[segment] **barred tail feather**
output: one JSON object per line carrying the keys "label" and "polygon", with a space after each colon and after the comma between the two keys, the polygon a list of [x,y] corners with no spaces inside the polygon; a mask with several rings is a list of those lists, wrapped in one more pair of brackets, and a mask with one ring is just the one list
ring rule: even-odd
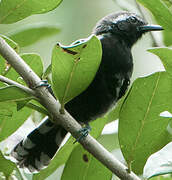
{"label": "barred tail feather", "polygon": [[64,138],[67,133],[67,131],[63,128],[61,126],[55,125],[47,118],[41,124],[41,125],[32,131],[29,135],[16,145],[14,149],[12,150],[11,155],[17,160],[19,167],[28,169],[31,172],[36,172],[47,166],[52,158],[53,158],[59,147]]}

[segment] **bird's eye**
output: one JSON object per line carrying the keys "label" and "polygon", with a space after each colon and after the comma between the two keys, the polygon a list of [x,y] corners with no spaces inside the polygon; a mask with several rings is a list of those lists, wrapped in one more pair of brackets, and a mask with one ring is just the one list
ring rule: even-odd
{"label": "bird's eye", "polygon": [[137,18],[133,16],[130,16],[129,18],[129,22],[133,24],[137,23]]}

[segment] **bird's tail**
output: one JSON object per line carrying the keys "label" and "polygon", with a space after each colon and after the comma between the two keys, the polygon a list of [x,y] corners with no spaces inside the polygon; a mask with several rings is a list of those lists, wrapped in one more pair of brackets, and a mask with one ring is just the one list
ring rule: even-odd
{"label": "bird's tail", "polygon": [[17,144],[13,150],[12,149],[11,155],[17,160],[19,167],[28,169],[31,172],[36,172],[47,166],[52,158],[53,158],[59,147],[64,138],[67,133],[67,131],[59,125],[56,125],[51,122],[47,117],[40,125],[29,134],[28,134],[26,138],[25,138]]}

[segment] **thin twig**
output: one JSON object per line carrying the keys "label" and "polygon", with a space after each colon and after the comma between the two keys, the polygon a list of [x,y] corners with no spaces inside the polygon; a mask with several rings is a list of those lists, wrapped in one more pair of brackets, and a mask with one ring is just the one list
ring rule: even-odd
{"label": "thin twig", "polygon": [[[121,179],[124,180],[140,180],[140,178],[132,172],[130,173],[127,172],[127,167],[125,166],[120,162],[109,152],[100,144],[92,137],[89,134],[87,137],[80,140],[80,142],[87,151],[88,151],[103,164],[116,175]],[[53,117],[54,123],[57,123],[61,125],[68,131],[76,138],[80,137],[79,136],[78,132],[81,128],[81,126],[77,121],[73,119],[67,111],[66,110],[64,115],[59,113],[60,108],[60,104],[59,103],[48,91],[46,87],[40,87],[35,89],[36,96],[40,99],[42,105],[50,112]],[[29,87],[34,89],[35,86],[39,84],[41,80],[30,68],[14,50],[1,38],[0,39],[0,53],[12,66],[23,78],[28,84]]]}
{"label": "thin twig", "polygon": [[5,77],[1,75],[0,76],[0,81],[5,83],[9,85],[13,85],[21,89],[27,93],[33,95],[31,96],[35,96],[35,91],[34,91],[31,89],[18,83],[17,82],[7,78],[8,77]]}

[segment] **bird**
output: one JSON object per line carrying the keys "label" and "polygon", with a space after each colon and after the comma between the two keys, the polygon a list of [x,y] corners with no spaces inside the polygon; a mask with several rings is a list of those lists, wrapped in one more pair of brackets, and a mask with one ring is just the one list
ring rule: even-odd
{"label": "bird", "polygon": [[[131,12],[123,11],[121,12],[117,12],[106,16],[99,21],[93,29],[92,34],[96,36],[100,40],[102,47],[102,57],[100,65],[93,80],[87,88],[87,89],[74,98],[65,105],[65,109],[80,123],[88,124],[89,122],[102,116],[110,110],[127,91],[133,71],[133,60],[131,50],[132,47],[142,35],[150,31],[159,31],[164,29],[158,25],[150,25],[140,16]],[[50,116],[45,118],[38,127],[31,132],[15,146],[10,155],[17,160],[19,167],[29,170],[32,173],[38,172],[47,166],[58,150],[67,132],[62,126],[55,124],[50,120]]]}

